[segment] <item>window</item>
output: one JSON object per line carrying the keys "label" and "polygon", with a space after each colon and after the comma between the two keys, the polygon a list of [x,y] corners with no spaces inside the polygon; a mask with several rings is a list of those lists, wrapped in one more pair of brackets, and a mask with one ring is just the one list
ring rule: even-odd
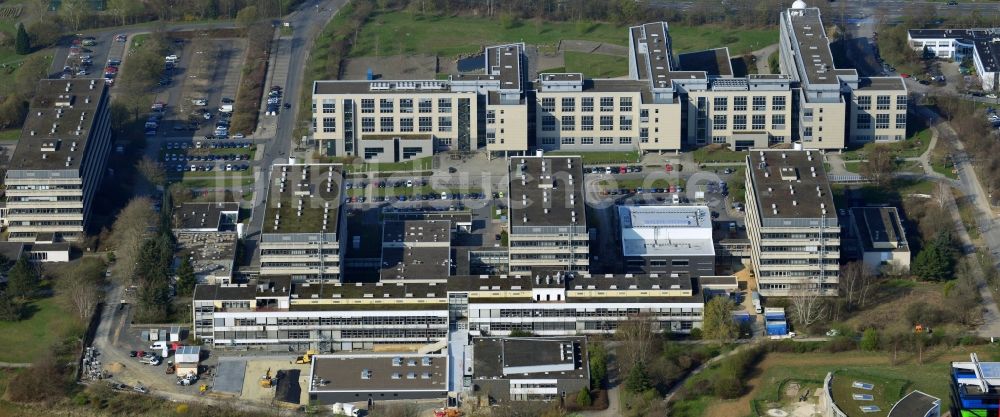
{"label": "window", "polygon": [[430,113],[432,112],[433,102],[431,99],[420,99],[418,106],[419,110],[417,110],[421,113]]}
{"label": "window", "polygon": [[562,98],[561,103],[561,110],[564,112],[575,112],[575,99],[571,97],[565,97],[567,98]]}
{"label": "window", "polygon": [[866,113],[858,113],[856,119],[857,129],[871,129],[871,116]]}
{"label": "window", "polygon": [[746,130],[746,115],[733,115],[733,130],[737,131]]}
{"label": "window", "polygon": [[390,132],[394,130],[394,121],[393,117],[381,117],[380,122],[380,132]]}
{"label": "window", "polygon": [[496,114],[495,110],[488,110],[486,113],[486,123],[489,124],[494,124],[496,121]]}
{"label": "window", "polygon": [[713,130],[727,130],[727,115],[713,115]]}
{"label": "window", "polygon": [[648,128],[640,128],[640,135],[639,135],[641,144],[642,143],[646,143],[648,142],[649,130]]}
{"label": "window", "polygon": [[419,132],[430,132],[433,130],[432,121],[432,117],[421,117],[418,119],[419,127]]}
{"label": "window", "polygon": [[613,144],[614,142],[614,137],[601,137],[600,140],[600,144]]}
{"label": "window", "polygon": [[594,142],[594,138],[592,137],[582,137],[581,140],[581,144],[588,145],[592,145]]}
{"label": "window", "polygon": [[891,97],[887,95],[878,95],[877,98],[877,105],[876,110],[889,110],[891,103]]}
{"label": "window", "polygon": [[571,131],[575,130],[575,116],[562,116],[561,118],[560,131]]}
{"label": "window", "polygon": [[581,99],[581,111],[586,112],[593,112],[594,110],[594,99],[591,97],[585,97]]}
{"label": "window", "polygon": [[897,129],[905,129],[907,121],[906,120],[906,113],[896,114],[895,127]]}
{"label": "window", "polygon": [[888,129],[890,125],[889,116],[888,114],[876,114],[876,129]]}
{"label": "window", "polygon": [[728,97],[714,97],[714,102],[713,111],[728,111]]}
{"label": "window", "polygon": [[400,119],[400,131],[405,132],[413,132],[414,126],[413,122],[413,118],[404,118]]}
{"label": "window", "polygon": [[336,119],[332,117],[323,118],[323,132],[329,133],[336,131]]}
{"label": "window", "polygon": [[439,132],[450,132],[452,127],[452,118],[449,116],[439,116],[438,128]]}
{"label": "window", "polygon": [[899,110],[906,110],[907,108],[907,101],[908,99],[906,95],[898,95],[896,98],[896,109]]}
{"label": "window", "polygon": [[647,122],[648,120],[648,109],[640,109],[640,121],[643,122]]}
{"label": "window", "polygon": [[766,115],[752,115],[752,130],[764,130],[766,125]]}
{"label": "window", "polygon": [[600,97],[600,112],[610,112],[614,110],[614,97]]}
{"label": "window", "polygon": [[619,117],[619,124],[620,124],[619,128],[620,130],[627,131],[632,130],[632,116],[628,116],[624,115]]}
{"label": "window", "polygon": [[785,137],[783,136],[773,136],[769,137],[769,143],[770,145],[784,143],[785,141]]}
{"label": "window", "polygon": [[556,138],[552,137],[544,137],[542,138],[541,138],[543,146],[544,145],[555,145],[556,141]]}
{"label": "window", "polygon": [[541,110],[545,112],[551,112],[555,111],[555,98],[551,97],[542,98],[541,105]]}
{"label": "window", "polygon": [[322,102],[322,111],[324,114],[328,114],[335,113],[335,100],[329,99],[323,99]]}
{"label": "window", "polygon": [[784,111],[786,104],[786,96],[773,96],[772,99],[772,110],[777,111]]}
{"label": "window", "polygon": [[374,113],[375,103],[375,99],[361,99],[361,113]]}
{"label": "window", "polygon": [[621,97],[619,100],[619,108],[621,112],[631,112],[632,110],[632,98],[630,97]]}
{"label": "window", "polygon": [[771,116],[772,129],[779,130],[785,128],[785,114],[775,114]]}
{"label": "window", "polygon": [[619,144],[631,144],[632,142],[632,138],[630,137],[619,137]]}
{"label": "window", "polygon": [[496,133],[494,132],[487,132],[486,135],[488,144],[495,144],[496,142]]}
{"label": "window", "polygon": [[403,113],[412,113],[413,111],[413,99],[405,98],[404,99],[400,99],[400,112]]}
{"label": "window", "polygon": [[375,132],[375,117],[363,117],[361,120],[362,132]]}
{"label": "window", "polygon": [[542,131],[554,131],[555,129],[556,120],[555,116],[550,115],[546,115],[542,117]]}
{"label": "window", "polygon": [[766,96],[753,96],[753,111],[766,111]]}
{"label": "window", "polygon": [[734,97],[734,110],[737,111],[746,111],[747,109],[747,97],[743,96],[736,96],[738,97]]}
{"label": "window", "polygon": [[713,136],[712,139],[712,143],[719,144],[724,144],[728,141],[726,136]]}
{"label": "window", "polygon": [[862,110],[870,110],[871,108],[871,97],[869,96],[858,96],[857,101],[858,108]]}
{"label": "window", "polygon": [[452,109],[452,104],[451,99],[445,98],[438,98],[438,113],[450,113]]}
{"label": "window", "polygon": [[613,130],[613,116],[601,116],[600,119],[600,130],[604,131]]}
{"label": "window", "polygon": [[581,130],[586,131],[593,131],[594,129],[594,123],[593,116],[581,116]]}
{"label": "window", "polygon": [[805,127],[804,129],[803,136],[807,138],[811,138],[813,135],[813,128],[811,127]]}
{"label": "window", "polygon": [[380,99],[380,111],[383,113],[390,113],[394,112],[394,104],[392,99]]}
{"label": "window", "polygon": [[559,142],[563,145],[571,145],[575,144],[575,138],[573,137],[562,137]]}

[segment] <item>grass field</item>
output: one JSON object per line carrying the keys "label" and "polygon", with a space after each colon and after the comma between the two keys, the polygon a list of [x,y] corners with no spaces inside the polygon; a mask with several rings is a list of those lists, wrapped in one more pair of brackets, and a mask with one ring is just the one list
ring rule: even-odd
{"label": "grass field", "polygon": [[395,163],[373,163],[351,164],[345,165],[347,172],[404,172],[423,171],[432,169],[433,157],[424,157],[408,161]]}
{"label": "grass field", "polygon": [[20,135],[21,129],[17,128],[13,129],[0,130],[0,141],[17,141]]}
{"label": "grass field", "polygon": [[706,146],[696,149],[693,153],[693,158],[696,163],[745,163],[746,157],[748,154],[745,152],[738,152],[730,150],[727,148],[716,149],[710,146]]}
{"label": "grass field", "polygon": [[[918,157],[924,153],[930,145],[932,132],[929,128],[925,128],[916,132],[911,136],[900,142],[881,144],[880,145],[886,147],[899,158],[905,158]],[[864,159],[867,152],[873,147],[879,144],[873,143],[869,143],[859,148],[844,152],[841,157],[845,160],[859,160]]]}
{"label": "grass field", "polygon": [[609,164],[624,163],[628,164],[637,163],[639,156],[638,151],[604,152],[587,152],[565,151],[554,151],[546,153],[546,155],[569,155],[580,156],[583,160],[584,164]]}
{"label": "grass field", "polygon": [[[506,27],[501,23],[501,19],[463,16],[422,16],[400,11],[377,13],[362,30],[352,51],[353,57],[422,53],[435,54],[451,58],[459,55],[479,52],[483,46],[507,42],[524,42],[528,44],[555,46],[561,39],[587,40],[622,45],[627,45],[627,28],[607,23],[521,21]],[[676,47],[675,54],[718,47],[729,47],[731,55],[737,55],[778,42],[778,31],[774,29],[760,29],[730,28],[717,25],[706,25],[694,27],[670,25],[670,33]],[[572,66],[567,61],[567,70]]]}
{"label": "grass field", "polygon": [[252,175],[248,173],[244,174],[224,174],[220,172],[183,172],[181,182],[184,186],[191,188],[225,188],[241,186],[248,186],[252,185],[254,180]]}
{"label": "grass field", "polygon": [[20,363],[33,361],[38,355],[46,353],[49,347],[75,331],[78,325],[77,321],[68,315],[67,311],[53,298],[49,297],[30,302],[26,307],[29,313],[28,318],[17,322],[0,322],[0,346],[9,347],[0,351],[0,361]]}
{"label": "grass field", "polygon": [[591,54],[567,51],[564,55],[565,65],[565,71],[573,73],[577,72],[581,73],[587,78],[611,78],[627,76],[628,74],[627,60],[621,57],[598,54]]}

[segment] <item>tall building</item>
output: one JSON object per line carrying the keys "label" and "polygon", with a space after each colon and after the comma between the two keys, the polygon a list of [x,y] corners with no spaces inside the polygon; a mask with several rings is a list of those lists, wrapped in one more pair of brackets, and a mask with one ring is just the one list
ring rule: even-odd
{"label": "tall building", "polygon": [[511,157],[509,161],[509,191],[507,195],[509,212],[509,267],[512,274],[525,274],[549,271],[589,271],[589,234],[587,225],[582,164],[581,157],[527,157]]}
{"label": "tall building", "polygon": [[797,86],[794,90],[796,112],[794,138],[808,149],[841,149],[847,145],[875,141],[900,141],[906,138],[907,90],[900,77],[859,77],[855,69],[836,69],[819,8],[808,8],[802,0],[797,0],[792,7],[781,14],[780,25],[780,68],[782,73],[791,75]]}
{"label": "tall building", "polygon": [[89,223],[96,193],[103,178],[111,145],[108,106],[109,102],[106,85],[96,80],[77,79],[73,80],[40,80],[35,98],[33,98],[5,178],[6,191],[7,219],[10,240],[26,242],[47,242],[76,240],[82,238]]}
{"label": "tall building", "polygon": [[853,142],[902,140],[906,133],[906,89],[899,77],[859,77],[854,70],[836,69],[818,10],[798,1],[794,7],[781,14],[781,74],[735,74],[728,49],[720,48],[675,55],[667,22],[653,22],[628,28],[628,77],[609,79],[585,79],[581,73],[528,73],[523,43],[495,46],[484,49],[483,73],[454,75],[447,80],[409,80],[317,81],[313,88],[314,137],[328,155],[357,155],[373,162],[409,160],[443,150],[484,151],[499,155],[523,154],[534,149],[582,151],[621,151],[662,152],[722,143],[737,151],[800,142],[813,149],[841,149]]}
{"label": "tall building", "polygon": [[812,294],[835,296],[838,290],[840,250],[840,228],[821,153],[811,150],[754,150],[746,157],[746,223],[748,236],[751,241],[751,260],[760,293],[765,296],[790,296]]}
{"label": "tall building", "polygon": [[273,164],[270,181],[260,241],[260,275],[288,275],[299,281],[339,280],[342,260],[341,240],[346,231],[346,222],[342,221],[342,203],[343,172],[340,164],[291,164]]}

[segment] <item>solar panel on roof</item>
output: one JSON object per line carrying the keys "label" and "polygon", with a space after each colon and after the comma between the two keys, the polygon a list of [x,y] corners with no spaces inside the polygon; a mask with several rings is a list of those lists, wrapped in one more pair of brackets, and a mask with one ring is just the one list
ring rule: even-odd
{"label": "solar panel on roof", "polygon": [[981,362],[980,365],[982,372],[984,378],[1000,378],[1000,362]]}

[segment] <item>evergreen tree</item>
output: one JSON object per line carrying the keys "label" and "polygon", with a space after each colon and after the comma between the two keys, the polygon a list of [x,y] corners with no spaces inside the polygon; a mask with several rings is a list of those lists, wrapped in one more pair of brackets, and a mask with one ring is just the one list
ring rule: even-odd
{"label": "evergreen tree", "polygon": [[25,29],[23,24],[19,24],[17,30],[15,42],[15,50],[18,55],[25,55],[31,53],[30,39],[28,34]]}
{"label": "evergreen tree", "polygon": [[634,364],[627,376],[626,381],[626,388],[630,391],[636,393],[642,392],[650,388],[650,381],[643,364]]}
{"label": "evergreen tree", "polygon": [[184,296],[192,294],[194,288],[196,283],[196,279],[194,271],[188,257],[185,256],[182,260],[177,272],[177,293]]}
{"label": "evergreen tree", "polygon": [[14,298],[29,298],[34,294],[38,287],[39,283],[39,278],[36,270],[29,262],[26,256],[22,256],[15,264],[8,273],[7,295]]}
{"label": "evergreen tree", "polygon": [[911,267],[911,272],[915,275],[926,280],[941,281],[953,279],[956,263],[956,252],[953,246],[950,236],[945,233],[941,233],[927,244],[918,254],[915,258]]}
{"label": "evergreen tree", "polygon": [[581,390],[577,397],[576,401],[578,406],[582,408],[588,407],[592,405],[592,398],[588,389],[585,388]]}
{"label": "evergreen tree", "polygon": [[877,331],[873,328],[867,328],[864,332],[860,344],[860,346],[863,351],[874,351],[878,348],[879,340]]}

